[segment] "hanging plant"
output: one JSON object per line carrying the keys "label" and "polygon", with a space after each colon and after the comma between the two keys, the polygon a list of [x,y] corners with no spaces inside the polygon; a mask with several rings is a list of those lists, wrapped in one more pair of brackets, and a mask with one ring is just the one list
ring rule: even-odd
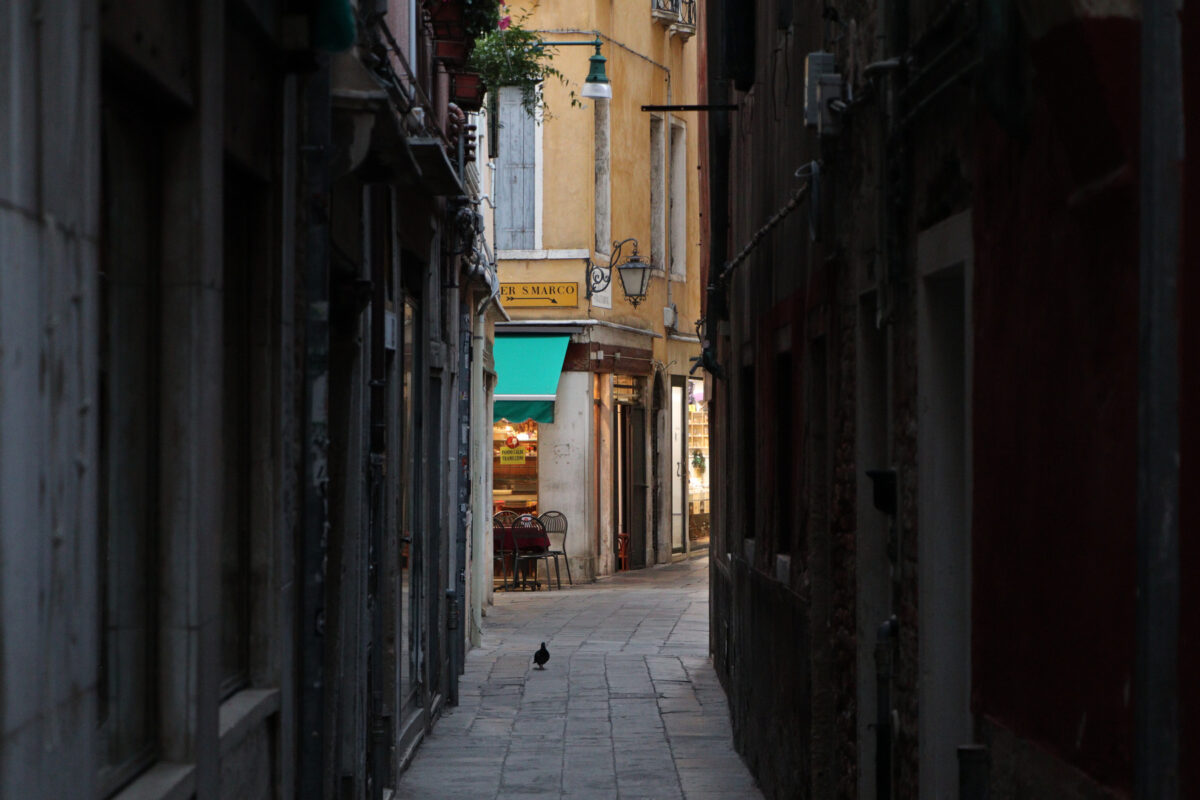
{"label": "hanging plant", "polygon": [[469,40],[476,40],[496,29],[500,18],[500,10],[503,3],[498,0],[462,0],[464,7],[464,26]]}
{"label": "hanging plant", "polygon": [[[501,87],[515,87],[521,89],[523,109],[534,118],[549,116],[545,103],[541,101],[541,115],[538,114],[540,95],[539,88],[546,79],[553,78],[569,86],[564,75],[551,64],[553,53],[541,43],[539,36],[521,25],[531,11],[527,11],[516,21],[509,16],[502,17],[491,30],[475,40],[475,45],[468,61],[468,69],[479,74],[486,91],[493,96]],[[580,105],[573,90],[569,93],[572,105]]]}

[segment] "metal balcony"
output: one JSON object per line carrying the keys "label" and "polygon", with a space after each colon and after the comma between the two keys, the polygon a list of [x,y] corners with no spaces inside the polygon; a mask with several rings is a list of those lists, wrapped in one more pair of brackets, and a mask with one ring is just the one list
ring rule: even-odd
{"label": "metal balcony", "polygon": [[668,27],[678,22],[681,0],[651,0],[652,18]]}
{"label": "metal balcony", "polygon": [[652,17],[671,31],[672,35],[678,35],[686,39],[695,33],[696,21],[696,0],[651,0]]}

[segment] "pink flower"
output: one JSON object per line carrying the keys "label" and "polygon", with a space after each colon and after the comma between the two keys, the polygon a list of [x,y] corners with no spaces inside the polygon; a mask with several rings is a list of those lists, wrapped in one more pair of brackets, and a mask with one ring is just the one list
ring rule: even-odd
{"label": "pink flower", "polygon": [[499,30],[507,30],[511,23],[511,16],[505,16],[500,19],[499,24]]}

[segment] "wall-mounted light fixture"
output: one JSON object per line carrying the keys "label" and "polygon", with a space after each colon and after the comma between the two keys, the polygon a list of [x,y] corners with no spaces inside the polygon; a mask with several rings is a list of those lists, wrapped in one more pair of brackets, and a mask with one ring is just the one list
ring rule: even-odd
{"label": "wall-mounted light fixture", "polygon": [[[649,281],[654,271],[653,265],[640,256],[636,238],[629,238],[618,242],[614,242],[610,259],[607,268],[588,261],[586,278],[588,299],[592,297],[594,293],[602,291],[610,285],[614,269],[619,273],[623,291],[629,303],[635,307],[646,298]],[[624,247],[632,243],[632,251],[623,263],[621,257]]]}
{"label": "wall-mounted light fixture", "polygon": [[593,41],[544,41],[540,43],[540,47],[578,46],[595,46],[595,53],[589,57],[590,67],[581,93],[582,97],[594,99],[612,99],[612,87],[606,73],[606,58],[601,54],[602,40],[598,35]]}

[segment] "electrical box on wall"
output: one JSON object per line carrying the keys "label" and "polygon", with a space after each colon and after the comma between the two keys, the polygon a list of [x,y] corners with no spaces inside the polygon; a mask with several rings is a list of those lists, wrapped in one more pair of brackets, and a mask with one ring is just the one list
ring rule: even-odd
{"label": "electrical box on wall", "polygon": [[833,73],[835,69],[834,54],[820,51],[807,54],[805,60],[805,103],[804,112],[806,126],[818,126],[822,109],[819,93],[819,87],[821,76],[826,74]]}
{"label": "electrical box on wall", "polygon": [[839,115],[835,109],[835,103],[841,101],[843,89],[842,76],[834,71],[820,75],[817,90],[819,111],[817,128],[819,135],[823,137],[837,134],[840,129],[840,122]]}
{"label": "electrical box on wall", "polygon": [[678,316],[677,307],[673,304],[663,307],[663,323],[665,328],[670,329],[676,329],[678,326]]}
{"label": "electrical box on wall", "polygon": [[384,329],[385,349],[389,351],[395,351],[397,347],[397,317],[395,313],[391,311],[385,311],[384,324]]}

